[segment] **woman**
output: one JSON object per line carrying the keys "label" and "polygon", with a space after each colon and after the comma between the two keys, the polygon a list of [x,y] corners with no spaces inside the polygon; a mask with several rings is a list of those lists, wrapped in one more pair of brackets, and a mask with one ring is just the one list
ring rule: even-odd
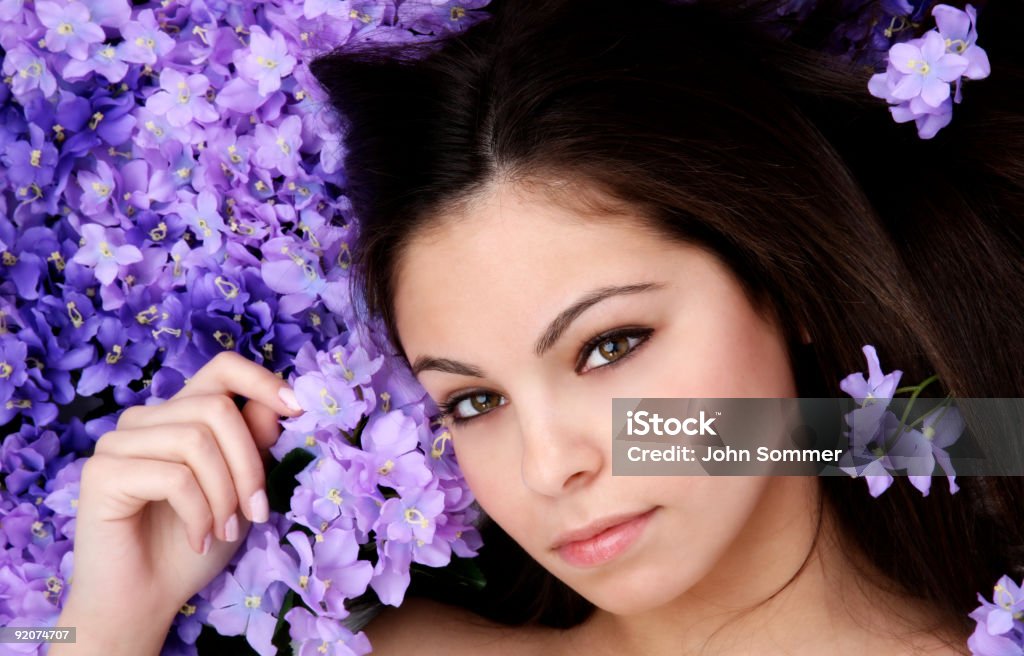
{"label": "woman", "polygon": [[[921,142],[867,94],[864,70],[813,50],[823,13],[788,42],[769,35],[756,19],[766,8],[735,9],[722,2],[545,2],[494,2],[494,17],[446,43],[392,53],[385,44],[335,53],[314,63],[314,72],[345,119],[348,184],[361,229],[354,280],[427,391],[446,412],[460,466],[488,519],[481,561],[491,583],[480,598],[433,602],[413,600],[371,622],[366,631],[379,653],[765,653],[964,653],[977,593],[1023,564],[1020,478],[964,478],[956,496],[938,488],[924,500],[903,478],[876,500],[861,481],[842,478],[611,477],[608,400],[617,397],[745,397],[841,396],[838,380],[862,367],[861,346],[869,343],[911,382],[938,373],[942,394],[969,397],[1022,396],[1024,348],[1018,318],[1024,310],[1021,47],[1014,31],[1024,15],[1015,3],[991,3],[980,20],[994,76],[974,86],[941,138]],[[125,626],[134,626],[130,653],[155,653],[177,608],[225,566],[252,521],[265,521],[260,453],[275,441],[277,416],[295,414],[286,385],[252,363],[227,353],[210,362],[167,404],[126,410],[83,472],[72,592],[58,624],[79,626],[78,649],[117,653]],[[231,402],[234,393],[250,399],[240,413]]]}

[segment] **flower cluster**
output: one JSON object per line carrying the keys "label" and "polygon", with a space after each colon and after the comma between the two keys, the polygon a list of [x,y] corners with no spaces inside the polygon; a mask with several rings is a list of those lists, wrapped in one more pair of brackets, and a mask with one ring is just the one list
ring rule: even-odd
{"label": "flower cluster", "polygon": [[1013,656],[1024,654],[1024,590],[1007,576],[1002,576],[995,585],[991,603],[979,593],[978,599],[982,604],[969,616],[977,622],[974,633],[968,640],[968,646],[972,654],[979,656]]}
{"label": "flower cluster", "polygon": [[990,67],[986,51],[977,45],[976,10],[969,3],[964,11],[942,3],[931,10],[937,26],[920,37],[895,44],[889,49],[887,70],[870,77],[868,87],[870,94],[888,101],[893,120],[900,123],[914,120],[921,139],[930,139],[951,121],[954,102],[959,104],[962,99],[961,88],[963,79],[983,79],[989,75]]}
{"label": "flower cluster", "polygon": [[475,508],[433,404],[381,337],[381,326],[358,324],[349,294],[350,246],[359,230],[344,192],[343,148],[333,114],[306,65],[316,55],[352,40],[416,41],[461,31],[477,20],[487,0],[268,0],[264,2],[129,2],[125,0],[0,0],[0,411],[0,626],[46,626],[55,623],[68,589],[81,468],[101,435],[114,429],[119,408],[161,402],[174,395],[203,364],[222,350],[236,350],[291,382],[307,413],[285,425],[269,475],[272,521],[254,527],[227,569],[180,610],[163,653],[192,655],[202,628],[244,637],[259,654],[276,653],[275,642],[291,640],[298,653],[365,654],[370,646],[348,617],[353,599],[400,604],[416,566],[441,567],[480,548]]}
{"label": "flower cluster", "polygon": [[[867,359],[869,371],[866,379],[862,372],[852,373],[840,382],[840,388],[860,405],[845,416],[851,446],[843,455],[841,469],[854,476],[862,476],[866,479],[871,495],[877,497],[892,485],[894,473],[905,472],[912,484],[925,496],[929,495],[933,471],[937,464],[947,476],[951,494],[959,491],[947,449],[961,436],[965,427],[962,415],[949,396],[910,423],[908,415],[920,393],[938,377],[933,376],[914,387],[897,388],[903,373],[898,369],[884,375],[874,346],[865,345],[862,350]],[[895,393],[911,392],[910,398],[899,418],[890,408]]]}

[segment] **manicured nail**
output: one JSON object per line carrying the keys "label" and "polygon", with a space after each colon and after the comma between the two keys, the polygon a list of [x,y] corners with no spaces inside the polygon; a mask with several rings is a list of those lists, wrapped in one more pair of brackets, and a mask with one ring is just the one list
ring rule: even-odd
{"label": "manicured nail", "polygon": [[297,412],[302,411],[302,408],[298,401],[296,394],[290,387],[280,387],[278,393],[279,397],[286,406],[293,411]]}
{"label": "manicured nail", "polygon": [[229,542],[234,542],[238,540],[239,524],[237,514],[233,513],[227,521],[226,521],[224,529],[226,540]]}
{"label": "manicured nail", "polygon": [[209,552],[212,542],[212,533],[207,533],[204,539],[202,547],[201,555],[205,555]]}
{"label": "manicured nail", "polygon": [[269,517],[269,505],[265,490],[261,488],[254,493],[249,499],[250,513],[253,521],[259,523],[268,521]]}

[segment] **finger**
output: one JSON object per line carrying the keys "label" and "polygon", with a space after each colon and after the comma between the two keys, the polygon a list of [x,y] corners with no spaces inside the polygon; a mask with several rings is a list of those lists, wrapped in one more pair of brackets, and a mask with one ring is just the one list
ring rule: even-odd
{"label": "finger", "polygon": [[[189,467],[178,463],[142,458],[122,458],[104,454],[89,457],[82,471],[82,484],[83,495],[91,491],[118,505],[118,519],[129,517],[139,512],[148,502],[167,501],[185,525],[190,545],[196,552],[201,554],[208,550],[205,538],[211,532],[213,517],[208,501]],[[80,506],[85,507],[95,507],[93,503],[82,500]]]}
{"label": "finger", "polygon": [[236,394],[258,402],[277,411],[280,415],[295,416],[302,412],[295,399],[294,392],[285,381],[264,367],[233,351],[222,351],[201,368],[173,398],[210,394]]}
{"label": "finger", "polygon": [[228,467],[242,511],[251,522],[267,522],[264,464],[249,428],[233,400],[222,393],[185,397],[174,397],[159,405],[145,407],[145,412],[140,412],[120,421],[117,430],[144,428],[184,422],[199,422],[207,425],[215,437]]}
{"label": "finger", "polygon": [[235,541],[239,538],[238,497],[234,483],[217,440],[207,425],[200,423],[182,423],[178,424],[165,424],[151,427],[119,430],[106,433],[97,441],[94,452],[124,458],[141,458],[179,463],[189,467],[201,487],[214,515],[214,535],[222,541]]}
{"label": "finger", "polygon": [[269,452],[269,448],[276,443],[281,433],[280,418],[275,410],[253,400],[248,400],[240,412],[250,431],[261,456],[265,457]]}

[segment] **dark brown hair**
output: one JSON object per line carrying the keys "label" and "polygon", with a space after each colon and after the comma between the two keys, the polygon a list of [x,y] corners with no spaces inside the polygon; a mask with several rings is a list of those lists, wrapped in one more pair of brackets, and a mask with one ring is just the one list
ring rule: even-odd
{"label": "dark brown hair", "polygon": [[[912,124],[895,124],[883,102],[866,92],[871,71],[821,53],[821,42],[834,25],[828,1],[786,41],[759,28],[757,14],[726,2],[494,0],[489,17],[458,35],[424,45],[351,44],[315,60],[310,68],[329,95],[345,135],[346,188],[359,228],[352,279],[372,315],[381,318],[398,353],[404,355],[393,321],[394,272],[405,247],[498,181],[534,185],[558,201],[592,213],[630,211],[644,228],[713,250],[741,279],[752,298],[775,311],[788,342],[800,396],[843,396],[837,382],[849,372],[865,370],[861,346],[873,343],[886,370],[900,368],[911,385],[937,373],[942,384],[930,392],[965,397],[1024,397],[1024,39],[1024,4],[992,1],[979,17],[979,44],[986,48],[993,68],[989,79],[967,83],[951,124],[930,141],[919,139]],[[1024,478],[1014,477],[961,478],[956,496],[939,484],[924,498],[902,477],[880,498],[870,498],[863,480],[822,477],[823,498],[837,513],[845,537],[907,592],[929,600],[964,639],[973,625],[966,615],[1002,574],[1022,574]],[[585,619],[592,606],[539,567],[493,524],[488,524],[480,560],[489,581],[485,596],[461,601],[491,619],[568,626]],[[801,345],[799,327],[808,329],[813,343]]]}

